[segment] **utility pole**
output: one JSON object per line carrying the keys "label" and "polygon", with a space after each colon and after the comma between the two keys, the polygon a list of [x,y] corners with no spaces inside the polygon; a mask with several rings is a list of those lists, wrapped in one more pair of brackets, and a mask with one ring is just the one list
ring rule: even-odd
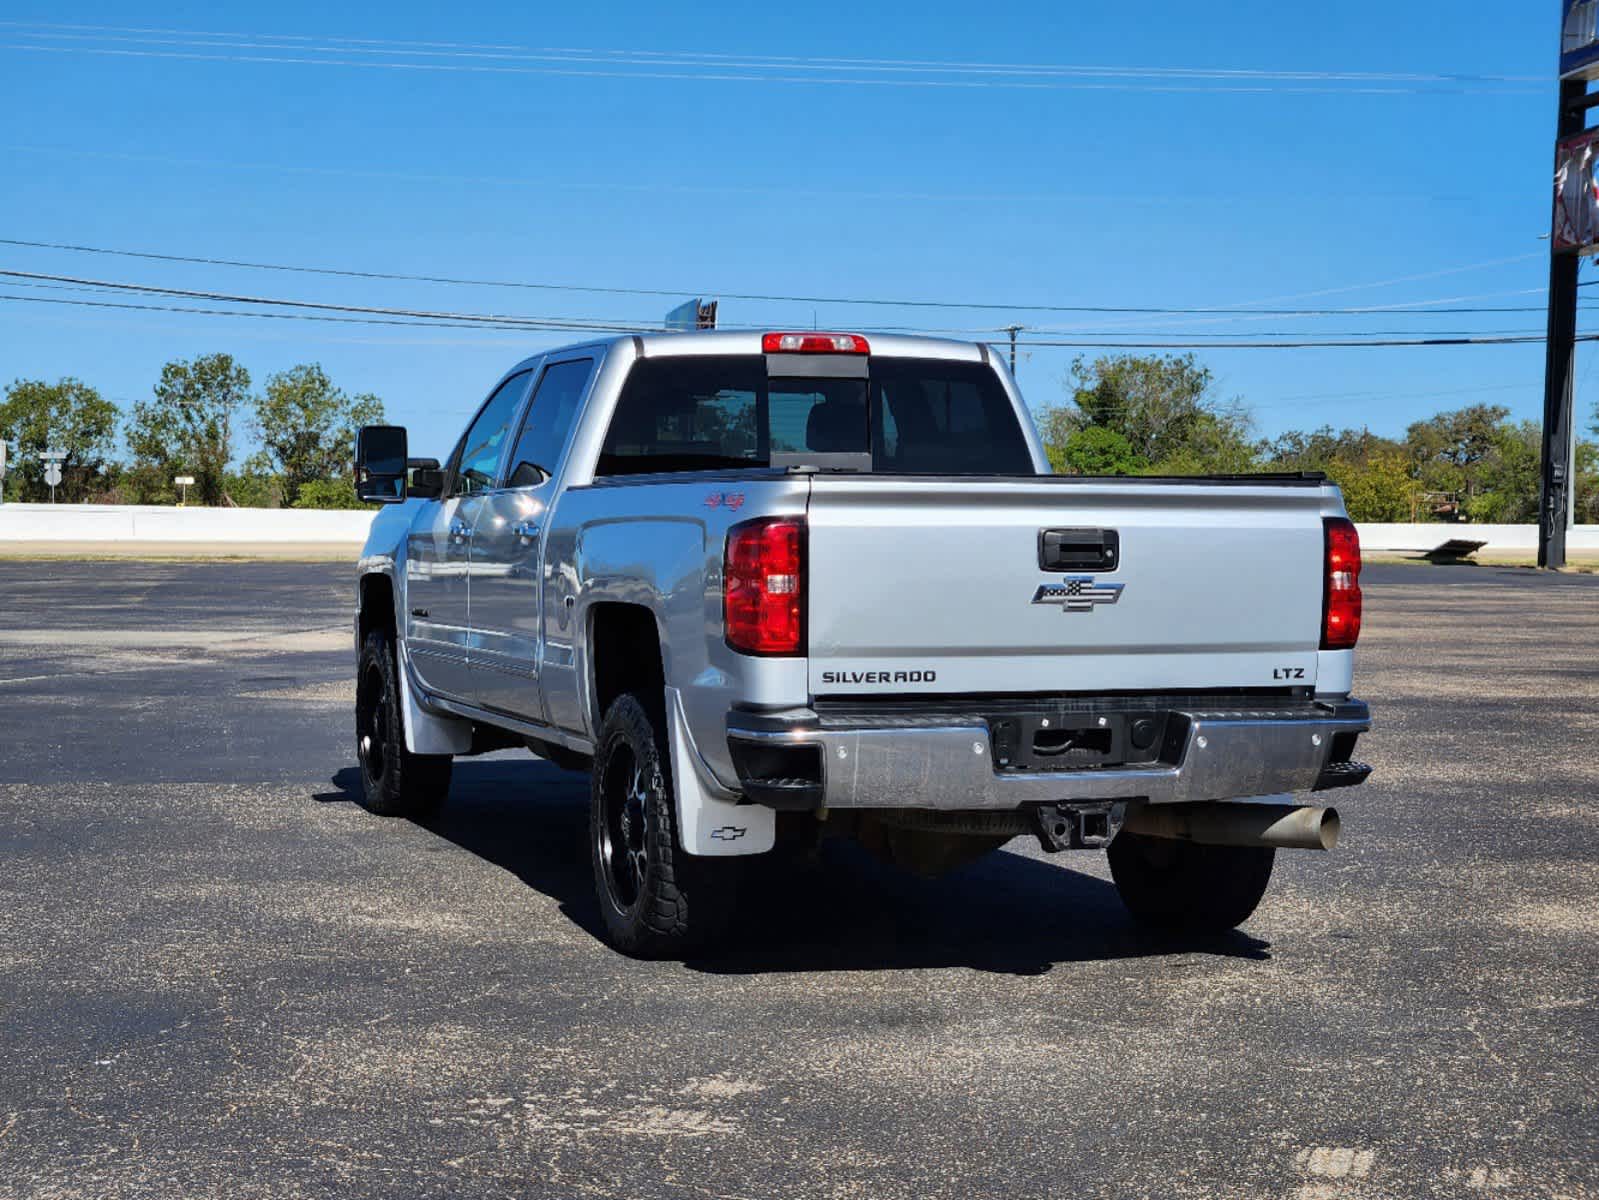
{"label": "utility pole", "polygon": [[1014,378],[1016,370],[1017,358],[1017,334],[1023,327],[1019,325],[1010,325],[1005,328],[1009,336],[1009,364],[1010,372]]}
{"label": "utility pole", "polygon": [[[1563,567],[1566,563],[1566,529],[1570,507],[1567,494],[1571,479],[1574,356],[1577,318],[1579,254],[1554,246],[1552,237],[1549,281],[1545,379],[1542,430],[1542,469],[1538,559],[1539,567]],[[1585,132],[1589,88],[1585,79],[1562,80],[1559,89],[1558,139],[1563,140]]]}
{"label": "utility pole", "polygon": [[1556,568],[1566,565],[1566,531],[1572,515],[1574,368],[1578,313],[1578,272],[1582,257],[1599,250],[1599,204],[1595,197],[1595,168],[1599,163],[1599,134],[1587,130],[1588,112],[1599,103],[1599,95],[1589,95],[1589,81],[1599,74],[1599,4],[1592,0],[1563,0],[1559,68],[1559,88],[1547,326],[1538,543],[1538,566]]}

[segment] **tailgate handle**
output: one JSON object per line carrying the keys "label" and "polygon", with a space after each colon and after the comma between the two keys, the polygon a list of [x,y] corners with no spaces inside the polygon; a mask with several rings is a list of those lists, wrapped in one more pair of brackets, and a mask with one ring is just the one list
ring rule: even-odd
{"label": "tailgate handle", "polygon": [[1119,563],[1119,536],[1116,530],[1090,529],[1047,529],[1040,532],[1039,545],[1039,565],[1045,571],[1114,571]]}

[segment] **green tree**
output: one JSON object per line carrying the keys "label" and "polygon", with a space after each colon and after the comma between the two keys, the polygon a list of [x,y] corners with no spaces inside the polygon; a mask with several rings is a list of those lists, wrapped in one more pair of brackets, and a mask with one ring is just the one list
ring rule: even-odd
{"label": "green tree", "polygon": [[1419,518],[1422,490],[1404,444],[1358,429],[1335,430],[1329,425],[1311,432],[1289,431],[1259,446],[1260,461],[1265,468],[1280,471],[1321,471],[1341,487],[1350,516],[1357,521],[1411,522]]}
{"label": "green tree", "polygon": [[382,401],[367,393],[351,397],[334,385],[319,364],[302,364],[269,377],[256,406],[256,423],[271,470],[279,477],[286,503],[296,505],[301,489],[311,482],[349,477],[353,469],[355,432],[361,425],[383,422]]}
{"label": "green tree", "polygon": [[1147,463],[1135,453],[1126,438],[1117,431],[1101,426],[1094,426],[1072,432],[1062,445],[1048,445],[1047,450],[1052,467],[1058,474],[1087,475],[1126,475],[1138,473],[1147,467]]}
{"label": "green tree", "polygon": [[225,479],[225,493],[237,507],[252,508],[278,508],[283,506],[283,496],[281,484],[274,474],[258,469],[258,456],[252,456],[240,471],[228,473]]}
{"label": "green tree", "polygon": [[1525,421],[1518,424],[1503,421],[1496,430],[1492,451],[1482,459],[1476,475],[1480,490],[1467,501],[1466,511],[1471,520],[1492,523],[1524,523],[1537,521],[1541,486],[1541,426],[1537,422]]}
{"label": "green tree", "polygon": [[1357,460],[1341,458],[1327,462],[1322,469],[1340,486],[1350,517],[1357,522],[1411,522],[1418,519],[1422,496],[1421,485],[1414,477],[1410,460],[1401,447],[1392,443]]}
{"label": "green tree", "polygon": [[1501,449],[1501,429],[1510,411],[1502,406],[1475,405],[1441,414],[1409,425],[1406,441],[1418,478],[1426,492],[1448,497],[1462,515],[1470,515],[1473,501],[1484,489],[1485,463]]}
{"label": "green tree", "polygon": [[232,502],[226,491],[227,470],[232,459],[235,422],[249,399],[250,379],[248,371],[225,352],[185,361],[179,360],[165,363],[152,400],[135,403],[127,436],[138,486],[145,500],[171,499],[174,474],[191,474],[197,482],[189,491],[190,501],[211,505]]}
{"label": "green tree", "polygon": [[65,377],[52,384],[41,380],[17,380],[7,386],[0,402],[0,438],[8,442],[6,496],[25,502],[49,500],[50,492],[38,454],[46,449],[65,451],[66,457],[62,462],[62,483],[57,490],[58,501],[81,502],[105,488],[108,460],[114,445],[118,409],[94,388],[75,378]]}
{"label": "green tree", "polygon": [[[1575,521],[1586,524],[1599,523],[1599,443],[1579,440],[1576,447],[1575,497]],[[1599,437],[1599,403],[1595,403],[1589,431]]]}
{"label": "green tree", "polygon": [[1213,393],[1213,374],[1192,355],[1122,355],[1103,356],[1090,361],[1080,357],[1073,362],[1069,379],[1075,411],[1073,418],[1077,428],[1105,428],[1123,436],[1134,454],[1148,463],[1151,472],[1179,474],[1249,470],[1256,452],[1248,437],[1251,423],[1248,413],[1238,401],[1222,402]]}
{"label": "green tree", "polygon": [[1247,416],[1201,412],[1186,421],[1182,441],[1145,469],[1144,474],[1167,475],[1242,474],[1259,470],[1255,448],[1248,435],[1249,423]]}
{"label": "green tree", "polygon": [[297,497],[292,506],[299,509],[338,509],[343,510],[379,507],[360,500],[356,494],[352,477],[309,480],[301,485]]}
{"label": "green tree", "polygon": [[1373,456],[1403,450],[1402,444],[1391,439],[1373,435],[1364,429],[1345,429],[1337,432],[1330,426],[1323,426],[1313,432],[1289,431],[1272,440],[1260,443],[1259,453],[1263,466],[1276,471],[1322,471],[1331,473],[1338,464],[1362,464]]}
{"label": "green tree", "polygon": [[1579,441],[1576,448],[1576,480],[1575,518],[1578,523],[1589,524],[1599,523],[1599,442]]}
{"label": "green tree", "polygon": [[1065,446],[1072,436],[1082,428],[1080,416],[1075,410],[1060,406],[1052,406],[1037,411],[1033,414],[1035,427],[1053,468],[1058,473],[1065,473],[1063,454]]}

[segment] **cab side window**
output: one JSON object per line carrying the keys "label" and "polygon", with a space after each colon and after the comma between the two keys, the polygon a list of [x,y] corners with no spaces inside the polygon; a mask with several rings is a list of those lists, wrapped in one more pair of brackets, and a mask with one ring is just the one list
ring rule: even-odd
{"label": "cab side window", "polygon": [[767,381],[764,360],[753,356],[691,356],[647,359],[635,363],[624,384],[597,465],[596,474],[603,476],[663,472],[684,472],[768,465],[765,411]]}
{"label": "cab side window", "polygon": [[556,469],[594,365],[593,360],[585,358],[550,365],[545,370],[534,393],[511,459],[506,485],[513,488],[536,486],[544,482]]}
{"label": "cab side window", "polygon": [[486,402],[462,440],[451,494],[455,496],[471,495],[494,488],[501,458],[519,403],[526,392],[531,372],[521,372],[505,380]]}

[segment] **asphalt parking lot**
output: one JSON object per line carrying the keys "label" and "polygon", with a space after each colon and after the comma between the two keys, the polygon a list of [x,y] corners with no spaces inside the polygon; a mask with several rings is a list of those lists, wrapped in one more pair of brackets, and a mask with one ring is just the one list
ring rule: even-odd
{"label": "asphalt parking lot", "polygon": [[908,879],[849,852],[764,876],[734,953],[713,960],[646,964],[618,958],[597,937],[584,831],[587,781],[520,754],[462,763],[450,803],[429,825],[372,818],[353,801],[349,566],[281,563],[0,563],[0,1197],[1017,1197],[1592,1197],[1599,1182],[1599,579],[1480,568],[1369,567],[1359,682],[1380,723],[1361,751],[1378,769],[1371,785],[1339,795],[1346,841],[1332,856],[1282,853],[1269,898],[1243,933],[1195,944],[1142,935],[1123,914],[1098,853],[1049,858],[1022,842],[937,882]]}

